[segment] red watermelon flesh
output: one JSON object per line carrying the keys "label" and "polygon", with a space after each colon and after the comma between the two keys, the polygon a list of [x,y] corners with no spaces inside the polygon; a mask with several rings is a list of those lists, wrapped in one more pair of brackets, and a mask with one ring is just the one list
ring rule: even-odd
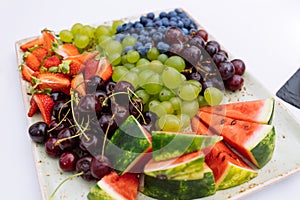
{"label": "red watermelon flesh", "polygon": [[210,128],[223,137],[225,141],[247,159],[260,168],[266,164],[271,158],[274,149],[275,135],[274,126],[270,125],[254,123],[247,121],[238,120],[210,113],[202,112],[200,111],[196,116]]}
{"label": "red watermelon flesh", "polygon": [[269,99],[257,100],[243,102],[239,102],[214,106],[210,106],[200,107],[199,111],[217,114],[235,119],[242,120],[259,123],[266,124],[270,124],[272,119],[274,106],[274,99],[272,98],[267,98]]}
{"label": "red watermelon flesh", "polygon": [[139,182],[136,176],[136,174],[127,173],[120,176],[115,172],[113,172],[110,174],[105,176],[97,183],[100,188],[104,191],[111,197],[114,199],[123,200],[135,200],[137,195]]}

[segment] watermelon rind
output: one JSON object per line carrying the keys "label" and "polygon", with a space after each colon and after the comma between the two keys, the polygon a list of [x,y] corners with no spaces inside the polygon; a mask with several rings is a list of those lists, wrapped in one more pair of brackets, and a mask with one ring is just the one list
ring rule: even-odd
{"label": "watermelon rind", "polygon": [[146,175],[155,177],[163,175],[164,176],[168,179],[173,180],[185,180],[198,179],[203,178],[204,172],[204,156],[203,152],[199,151],[198,152],[194,152],[189,154],[186,154],[178,158],[169,159],[169,160],[160,161],[156,162],[152,159],[145,165],[144,172]]}
{"label": "watermelon rind", "polygon": [[119,174],[123,174],[127,172],[138,173],[142,172],[144,165],[151,157],[151,144],[148,133],[139,123],[133,115],[129,116],[115,132],[110,140],[108,140],[105,150],[105,155],[110,159],[111,165]]}
{"label": "watermelon rind", "polygon": [[251,153],[255,159],[255,163],[258,168],[262,168],[264,166],[271,160],[275,147],[275,140],[276,136],[275,133],[275,129],[273,125],[271,131],[266,135],[264,139],[259,142],[255,147],[251,149]]}
{"label": "watermelon rind", "polygon": [[212,136],[198,135],[195,133],[168,132],[163,131],[152,131],[152,148],[153,160],[158,161],[165,160],[181,156],[181,155],[185,154],[205,148],[211,146],[223,138],[220,136]]}
{"label": "watermelon rind", "polygon": [[211,169],[205,165],[203,177],[199,179],[189,180],[177,180],[161,179],[151,176],[145,175],[143,187],[139,190],[144,194],[151,197],[158,199],[168,200],[172,199],[173,200],[187,200],[199,198],[209,196],[215,194],[216,190],[214,178],[213,173]]}
{"label": "watermelon rind", "polygon": [[232,163],[229,163],[225,173],[224,172],[224,176],[219,179],[216,183],[216,186],[217,190],[221,190],[237,186],[246,182],[257,176],[258,172],[255,171],[250,169],[246,169],[238,166]]}
{"label": "watermelon rind", "polygon": [[107,193],[101,189],[98,185],[99,184],[95,184],[90,190],[87,196],[88,200],[116,200],[112,197]]}

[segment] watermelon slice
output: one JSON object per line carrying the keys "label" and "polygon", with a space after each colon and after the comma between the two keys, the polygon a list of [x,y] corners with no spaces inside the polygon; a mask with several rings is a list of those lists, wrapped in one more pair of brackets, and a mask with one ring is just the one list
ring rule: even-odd
{"label": "watermelon slice", "polygon": [[183,155],[179,157],[167,160],[156,162],[152,159],[145,165],[144,172],[147,175],[155,177],[163,176],[168,179],[177,180],[182,180],[196,178],[202,178],[203,176],[204,162],[204,155],[202,151],[196,151],[191,153]]}
{"label": "watermelon slice", "polygon": [[231,150],[221,141],[214,145],[214,146],[206,156],[205,161],[210,168],[212,169],[216,183],[216,187],[218,190],[225,189],[239,185],[248,181],[253,178],[257,176],[258,173],[255,171]]}
{"label": "watermelon slice", "polygon": [[92,187],[88,195],[88,200],[117,200],[115,199],[122,200],[135,200],[137,195],[139,182],[135,174],[131,174],[127,173],[120,176],[115,172],[113,172],[108,175],[104,176],[94,187]]}
{"label": "watermelon slice", "polygon": [[202,107],[199,109],[201,112],[205,112],[212,113],[228,117],[235,119],[266,124],[270,124],[272,120],[274,109],[274,100],[273,98],[269,98],[267,99],[250,101],[233,103],[229,104],[225,104],[216,106],[208,106]]}
{"label": "watermelon slice", "polygon": [[261,124],[251,122],[247,121],[238,120],[210,113],[203,112],[199,111],[197,115],[204,123],[215,131],[224,138],[225,141],[247,159],[259,168],[261,168],[269,162],[272,157],[274,151],[275,143],[275,130],[273,125]]}
{"label": "watermelon slice", "polygon": [[108,157],[111,162],[111,166],[120,174],[123,174],[127,172],[138,173],[142,172],[145,164],[152,157],[151,150],[152,152],[151,138],[150,134],[145,130],[135,118],[133,115],[129,116],[115,132],[111,139],[106,146],[105,151],[106,156]]}
{"label": "watermelon slice", "polygon": [[213,136],[197,135],[196,132],[184,133],[186,132],[174,132],[156,131],[152,131],[152,149],[153,159],[156,161],[165,160],[177,157],[182,155],[188,153],[202,149],[211,146],[223,138],[219,136]]}
{"label": "watermelon slice", "polygon": [[170,200],[170,199],[175,200],[195,199],[215,194],[216,190],[214,178],[212,170],[204,163],[204,169],[201,173],[201,178],[192,179],[174,180],[167,179],[163,176],[156,177],[148,175],[145,175],[143,185],[140,189],[141,192],[146,195],[157,199]]}

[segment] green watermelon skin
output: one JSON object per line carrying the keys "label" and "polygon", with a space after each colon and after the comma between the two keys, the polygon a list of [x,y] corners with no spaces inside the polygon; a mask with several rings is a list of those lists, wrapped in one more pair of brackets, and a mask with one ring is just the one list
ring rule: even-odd
{"label": "green watermelon skin", "polygon": [[152,147],[149,134],[139,123],[133,116],[129,116],[123,123],[116,131],[112,137],[108,142],[105,149],[105,155],[111,160],[111,165],[119,174],[123,174],[127,172],[138,173],[143,171],[144,164],[151,158],[151,151]]}
{"label": "green watermelon skin", "polygon": [[194,199],[209,196],[215,194],[216,190],[213,174],[211,170],[207,166],[203,178],[196,180],[175,180],[161,179],[151,176],[145,175],[144,180],[144,187],[140,191],[144,194],[151,197],[158,199],[173,200],[183,200]]}
{"label": "green watermelon skin", "polygon": [[160,131],[152,131],[152,148],[153,160],[158,161],[165,160],[181,156],[181,155],[185,154],[205,148],[211,146],[223,138],[220,136],[211,136],[197,135],[196,132],[192,133],[180,133]]}
{"label": "green watermelon skin", "polygon": [[90,191],[87,196],[87,199],[90,200],[114,200],[114,198],[113,198],[99,187],[96,183],[90,190]]}

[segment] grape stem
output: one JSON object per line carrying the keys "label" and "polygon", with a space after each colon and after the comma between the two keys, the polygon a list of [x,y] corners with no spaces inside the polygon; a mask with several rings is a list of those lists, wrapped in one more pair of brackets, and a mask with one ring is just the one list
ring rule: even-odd
{"label": "grape stem", "polygon": [[109,100],[107,99],[109,99],[115,96],[115,95],[122,94],[128,94],[128,92],[115,92],[117,93],[112,93],[112,94],[106,97],[102,103],[102,106],[105,106],[107,101]]}
{"label": "grape stem", "polygon": [[[130,97],[129,100],[131,104],[132,104],[135,109],[139,112],[139,116],[137,117],[140,117],[141,116],[143,120],[144,124],[146,124],[146,121],[141,111],[142,109],[143,111],[143,105],[144,104],[140,103],[141,107],[141,110],[138,109],[134,104],[131,99]],[[140,98],[128,87],[127,89],[128,93],[128,96],[130,91],[136,98]]]}
{"label": "grape stem", "polygon": [[105,143],[107,139],[108,132],[110,127],[110,125],[115,116],[115,113],[114,113],[109,121],[109,123],[105,133],[104,139],[102,147],[101,160],[104,160],[104,155],[105,147]]}
{"label": "grape stem", "polygon": [[67,181],[72,179],[73,178],[80,176],[84,174],[84,172],[80,172],[80,173],[75,174],[69,177],[68,177],[61,182],[55,189],[50,196],[48,200],[52,200],[54,197],[59,188]]}

